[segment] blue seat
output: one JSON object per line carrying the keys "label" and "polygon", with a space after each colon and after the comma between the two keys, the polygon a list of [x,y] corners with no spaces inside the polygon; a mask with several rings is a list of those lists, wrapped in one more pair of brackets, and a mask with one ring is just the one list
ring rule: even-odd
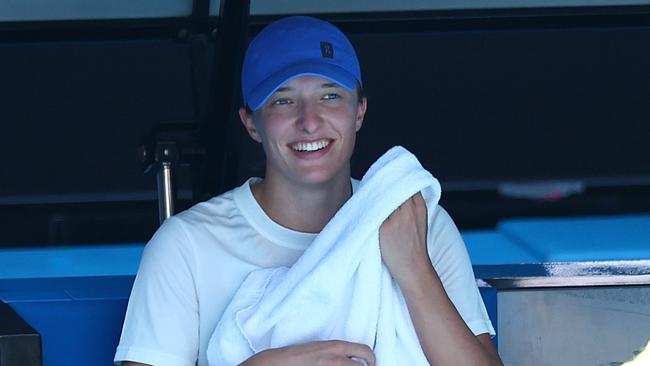
{"label": "blue seat", "polygon": [[69,248],[7,249],[0,251],[0,300],[6,303],[41,335],[44,366],[52,366],[76,364],[85,365],[110,366],[119,337],[129,295],[143,249],[143,244]]}
{"label": "blue seat", "polygon": [[545,262],[570,262],[650,259],[650,215],[623,215],[617,216],[558,218],[534,219],[520,219],[506,220],[498,224],[497,231],[524,250]]}

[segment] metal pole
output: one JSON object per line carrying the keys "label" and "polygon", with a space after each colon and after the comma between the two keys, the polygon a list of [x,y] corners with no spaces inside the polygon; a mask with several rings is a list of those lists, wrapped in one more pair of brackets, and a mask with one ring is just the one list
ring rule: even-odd
{"label": "metal pole", "polygon": [[174,202],[172,176],[172,162],[162,162],[157,173],[158,203],[159,203],[159,220],[161,225],[165,220],[173,215],[174,211]]}

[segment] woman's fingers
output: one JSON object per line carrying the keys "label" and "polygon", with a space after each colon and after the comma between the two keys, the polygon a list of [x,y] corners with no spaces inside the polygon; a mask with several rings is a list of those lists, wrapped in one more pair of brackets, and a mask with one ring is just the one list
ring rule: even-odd
{"label": "woman's fingers", "polygon": [[347,348],[348,346],[347,356],[352,362],[349,366],[359,366],[359,362],[353,359],[361,359],[365,360],[368,366],[374,366],[376,361],[374,353],[370,347],[364,344],[360,344],[356,343],[340,341],[346,343]]}

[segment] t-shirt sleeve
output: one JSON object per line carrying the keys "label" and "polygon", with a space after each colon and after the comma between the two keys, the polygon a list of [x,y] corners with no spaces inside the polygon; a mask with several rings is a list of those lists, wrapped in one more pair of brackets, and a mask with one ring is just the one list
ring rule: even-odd
{"label": "t-shirt sleeve", "polygon": [[114,360],[118,365],[123,361],[131,361],[160,366],[176,365],[187,366],[194,366],[198,357],[199,341],[198,303],[194,277],[195,259],[192,247],[188,245],[183,227],[179,219],[173,217],[165,221],[145,247],[140,265],[129,300],[121,337]]}
{"label": "t-shirt sleeve", "polygon": [[471,331],[476,335],[488,333],[494,337],[495,333],[478,289],[469,257],[463,240],[455,224],[447,212],[441,206],[436,206],[433,212],[429,214],[429,229],[427,241],[429,256],[448,296]]}

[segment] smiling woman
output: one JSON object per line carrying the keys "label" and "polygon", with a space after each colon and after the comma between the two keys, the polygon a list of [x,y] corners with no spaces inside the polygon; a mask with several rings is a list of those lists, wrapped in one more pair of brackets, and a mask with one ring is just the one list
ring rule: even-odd
{"label": "smiling woman", "polygon": [[[126,358],[160,366],[166,363],[204,365],[204,342],[239,283],[254,269],[291,265],[308,248],[339,206],[358,193],[358,180],[375,159],[396,143],[407,147],[445,186],[443,203],[462,229],[490,228],[506,217],[646,213],[650,204],[650,161],[647,153],[650,82],[650,3],[646,0],[443,0],[439,1],[343,0],[251,0],[251,18],[246,0],[58,0],[0,0],[0,88],[3,162],[0,168],[0,246],[92,246],[108,243],[141,243],[151,239],[142,261],[119,352]],[[413,314],[419,325],[430,323],[431,308],[453,322],[419,329],[428,350],[438,355],[442,341],[429,348],[430,328],[448,331],[433,338],[448,341],[439,357],[448,357],[458,344],[468,345],[453,363],[474,354],[476,340],[488,344],[492,328],[482,315],[458,231],[442,208],[428,209],[427,245],[435,272],[422,260],[422,204],[415,196],[395,216],[384,238],[386,260],[400,279],[413,278],[402,267],[417,268],[424,285],[455,305],[465,324],[443,303],[416,302]],[[281,14],[319,13],[345,31],[362,62],[363,78],[348,65],[329,68],[349,52],[335,38],[322,37],[308,47],[296,47],[307,31],[292,29],[260,53],[262,63],[248,71],[267,70],[270,51],[289,59],[298,51],[309,51],[316,66],[270,81],[266,102],[242,112],[243,127],[235,121],[241,102],[238,77],[244,43]],[[193,151],[205,158],[175,170],[178,211],[197,205],[171,219],[151,238],[158,227],[155,178],[144,173],[135,153],[140,135],[154,129],[174,139],[169,129],[154,127],[159,123],[178,126]],[[51,344],[62,339],[87,350],[84,343],[34,327],[42,334],[44,362],[52,366],[57,362],[98,365],[110,357],[92,352],[97,362],[80,362],[81,353]],[[371,357],[368,348],[332,342],[275,350],[259,355],[258,359],[347,351]],[[491,248],[490,259],[512,258],[512,253],[503,253],[509,242]],[[84,312],[77,312],[74,324],[63,324],[61,330],[85,325]],[[507,330],[501,327],[499,343],[508,362]],[[602,361],[628,359],[641,342],[635,342],[626,352]],[[112,340],[101,345],[114,353],[116,332],[98,332]],[[418,299],[421,288],[405,280],[404,290]],[[239,11],[216,16],[223,4],[238,6]],[[73,268],[92,266],[92,260],[82,260]],[[119,320],[95,317],[118,327]],[[269,70],[260,80],[281,74]],[[373,96],[369,105],[363,87]],[[445,291],[436,285],[437,275]],[[82,336],[87,343],[97,338]]]}
{"label": "smiling woman", "polygon": [[[351,197],[361,183],[350,176],[350,159],[367,110],[367,99],[356,92],[363,83],[355,50],[345,35],[331,24],[311,17],[295,16],[276,21],[260,32],[250,43],[242,68],[243,106],[238,113],[249,136],[264,147],[266,171],[263,178],[250,178],[243,185],[166,220],[146,248],[129,303],[122,336],[115,359],[162,366],[169,364],[208,365],[207,352],[208,340],[238,287],[258,269],[292,266]],[[494,331],[476,286],[468,256],[456,227],[443,209],[433,203],[428,209],[421,195],[416,194],[397,208],[377,231],[381,246],[381,257],[403,294],[417,335],[415,347],[433,364],[499,365],[500,361],[489,338]],[[318,364],[317,359],[332,364],[358,365],[359,358],[371,366],[375,364],[374,345],[355,338],[340,340],[312,336],[271,349],[254,351],[235,363],[249,366],[274,364],[293,365]],[[337,317],[330,322],[344,328]],[[357,200],[373,199],[361,194]],[[380,188],[372,192],[381,196]]]}
{"label": "smiling woman", "polygon": [[[331,185],[332,191],[327,194],[339,194],[349,195],[350,160],[354,148],[356,132],[361,128],[366,109],[365,99],[359,103],[354,90],[350,91],[318,76],[301,76],[289,81],[271,95],[258,110],[250,114],[244,109],[240,109],[240,116],[249,134],[254,140],[262,143],[266,156],[266,169],[264,181],[253,187],[253,193],[264,203],[268,210],[275,211],[275,202],[281,207],[286,207],[292,201],[286,202],[281,191],[293,191],[291,197],[302,201],[309,198],[299,196],[308,185]],[[319,227],[302,228],[281,219],[280,224],[299,230],[320,231]],[[335,212],[338,208],[334,206],[330,208]],[[310,189],[308,195],[313,196]],[[334,214],[330,212],[326,216]]]}

